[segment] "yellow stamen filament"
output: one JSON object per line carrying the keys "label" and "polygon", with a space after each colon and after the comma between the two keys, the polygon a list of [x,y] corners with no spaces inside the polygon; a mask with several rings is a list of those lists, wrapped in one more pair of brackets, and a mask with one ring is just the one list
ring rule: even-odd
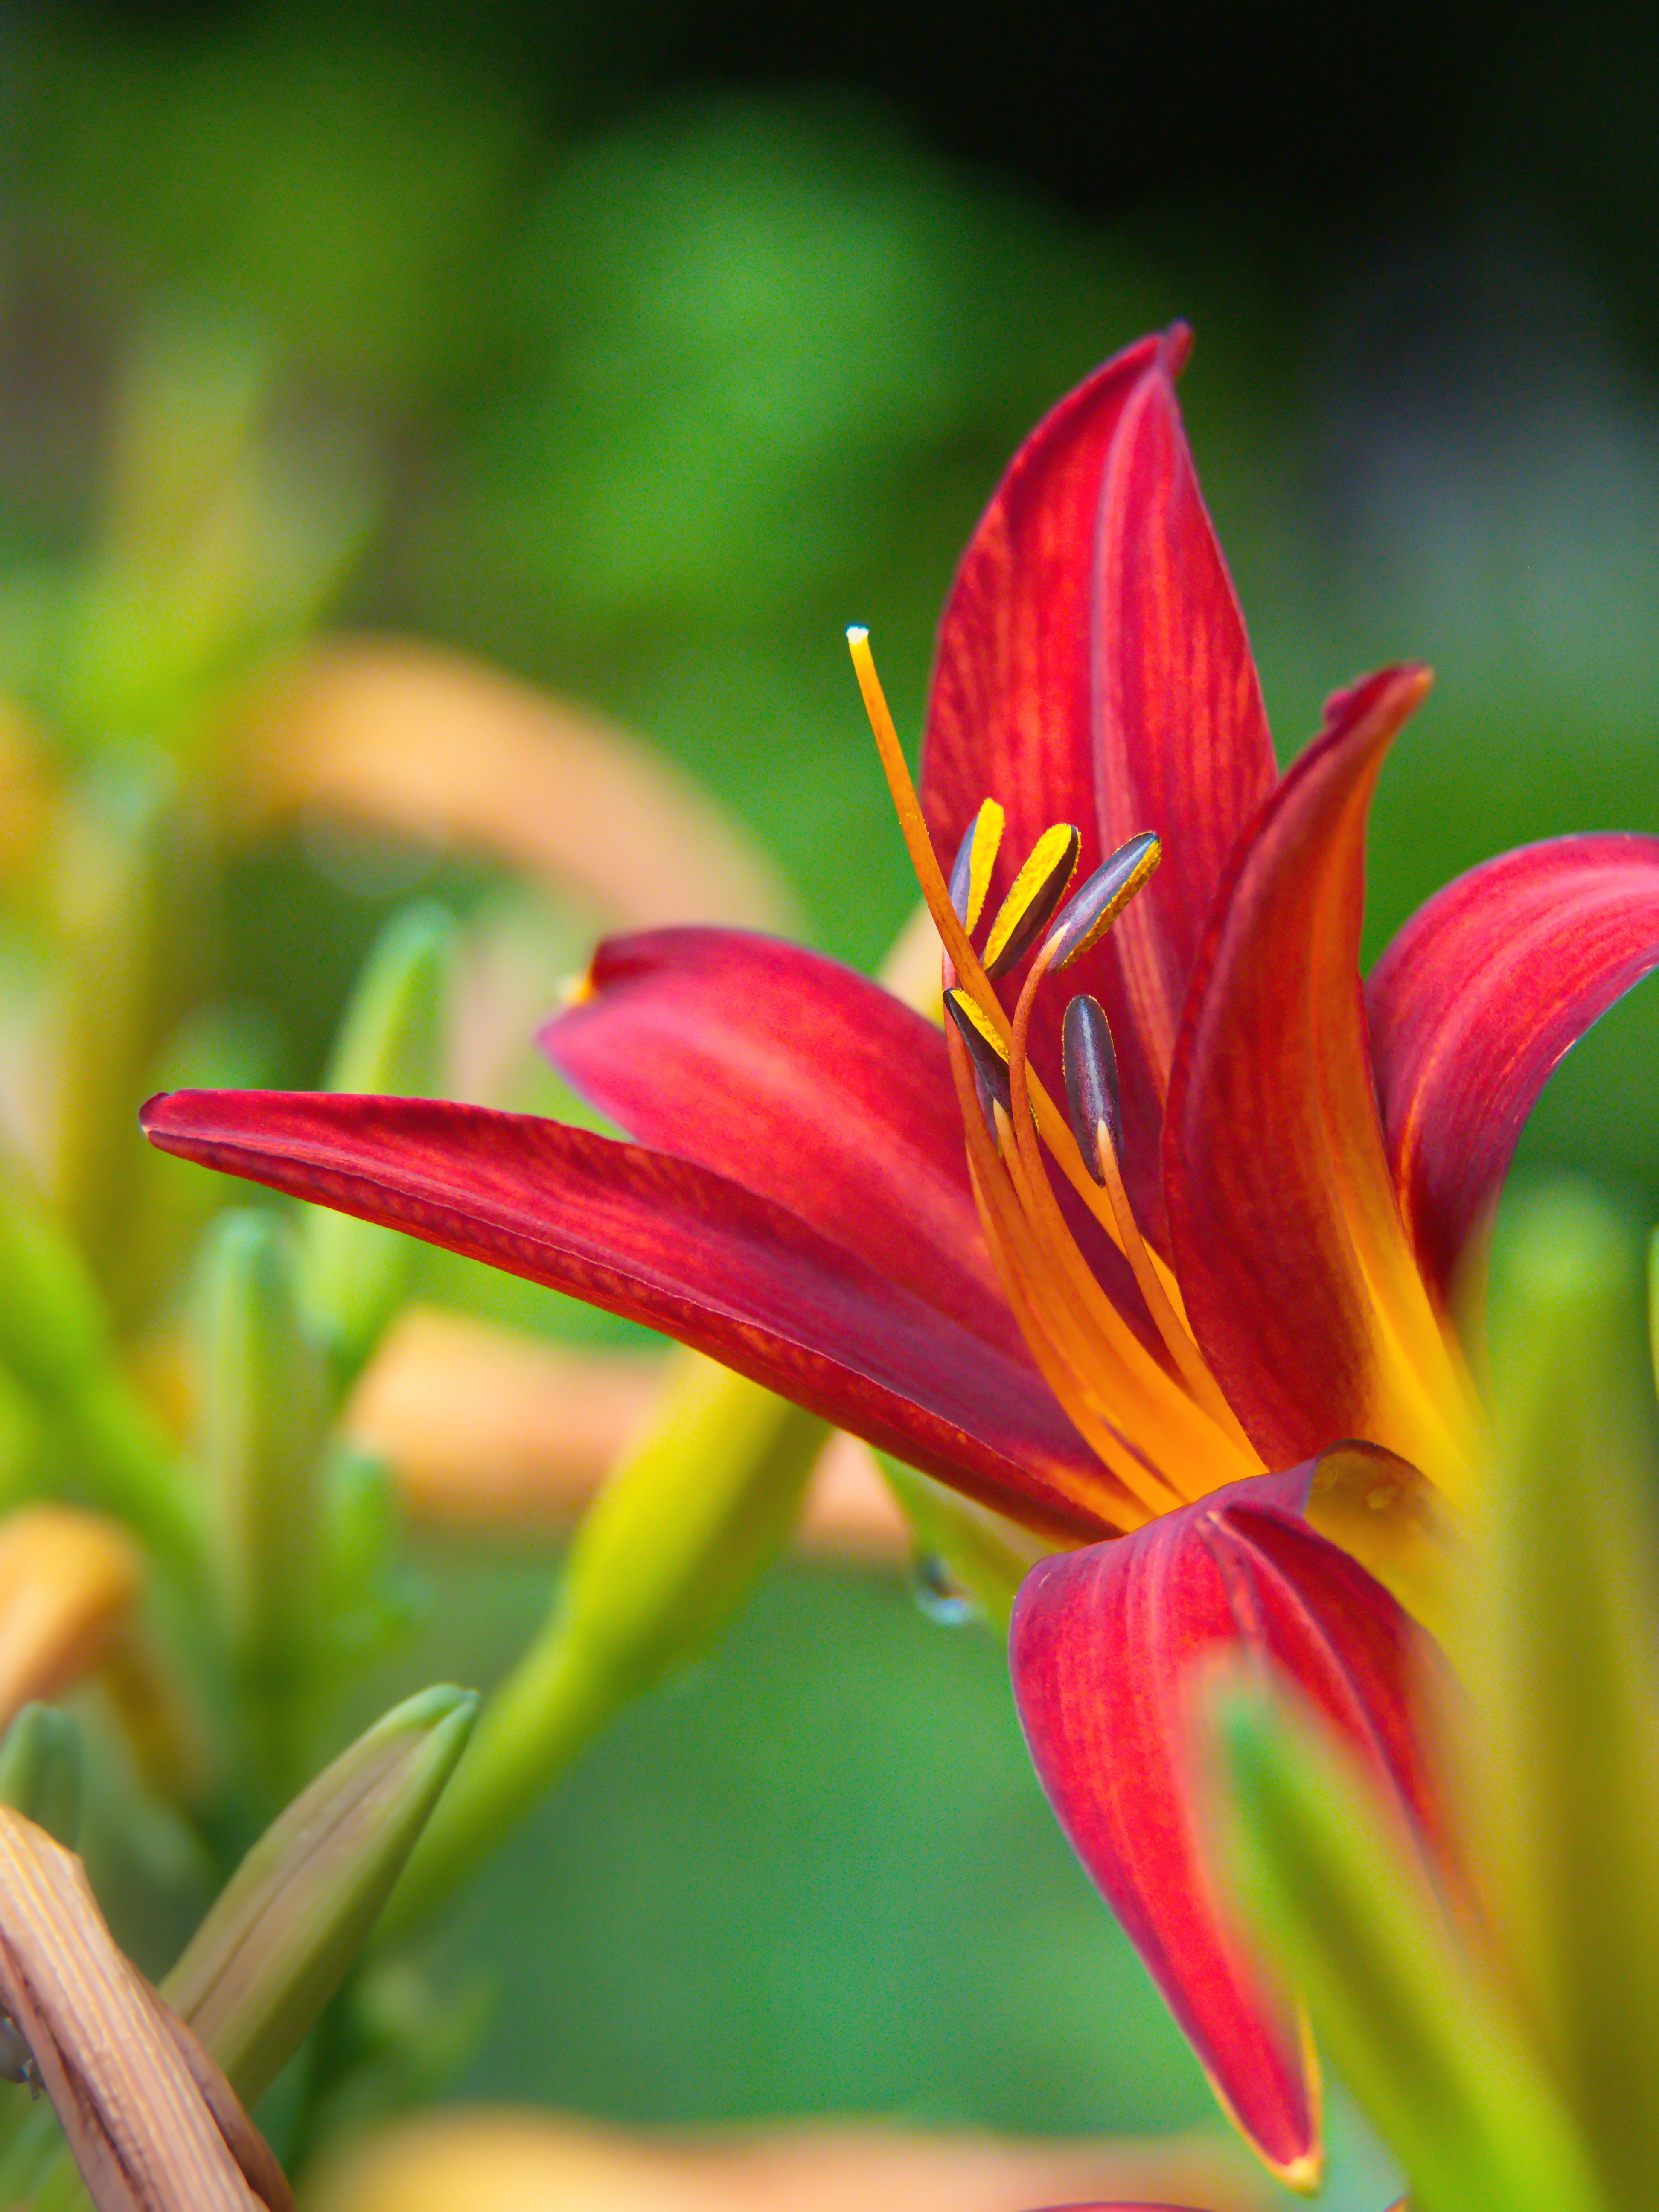
{"label": "yellow stamen filament", "polygon": [[1032,1285],[1020,1270],[1006,1242],[1007,1214],[973,1173],[971,1180],[1002,1288],[1037,1370],[1068,1419],[1102,1463],[1103,1487],[1087,1501],[1113,1528],[1124,1534],[1186,1502],[1138,1460],[1091,1391],[1054,1343],[1031,1296]]}
{"label": "yellow stamen filament", "polygon": [[[1047,1276],[1062,1275],[1091,1326],[1085,1360],[1091,1372],[1111,1376],[1111,1399],[1117,1422],[1161,1440],[1158,1461],[1171,1481],[1180,1485],[1179,1467],[1189,1461],[1213,1465],[1217,1452],[1229,1454],[1206,1416],[1153,1355],[1101,1286],[1076,1244],[1046,1182],[1035,1144],[1024,1148],[1013,1137],[1012,1122],[998,1110],[998,1132],[1003,1141],[1003,1164]],[[1239,1474],[1258,1471],[1259,1463],[1252,1454]]]}
{"label": "yellow stamen filament", "polygon": [[[1002,1158],[998,1158],[975,1108],[966,1051],[951,1035],[951,1064],[968,1140],[970,1170],[994,1265],[1040,1370],[1086,1441],[1144,1503],[1163,1511],[1259,1469],[1261,1462],[1247,1448],[1242,1457],[1145,1345],[1108,1297],[1075,1245],[1045,1182],[1039,1201],[1027,1182],[1006,1114],[994,1109]],[[1135,1436],[1156,1441],[1146,1455],[1136,1449]],[[1163,1481],[1155,1480],[1147,1461],[1155,1459]]]}
{"label": "yellow stamen filament", "polygon": [[[993,1262],[1035,1364],[1075,1427],[1133,1503],[1133,1517],[1125,1522],[1124,1501],[1111,1499],[1105,1509],[1120,1526],[1131,1527],[1181,1505],[1184,1498],[1140,1460],[1112,1419],[1085,1360],[1079,1358],[1074,1327],[1030,1246],[1029,1231],[977,1111],[964,1115],[970,1174]],[[953,1067],[960,1061],[959,1091],[967,1088],[964,1048],[951,1040]]]}
{"label": "yellow stamen filament", "polygon": [[1153,1255],[1140,1235],[1122,1179],[1120,1164],[1109,1133],[1101,1130],[1101,1152],[1107,1190],[1120,1229],[1122,1245],[1148,1311],[1181,1375],[1195,1399],[1249,1460],[1251,1474],[1261,1470],[1262,1463],[1190,1334],[1168,1298]]}
{"label": "yellow stamen filament", "polygon": [[[1026,1237],[1021,1249],[1066,1316],[1065,1334],[1081,1375],[1111,1416],[1115,1428],[1125,1435],[1157,1438],[1156,1463],[1167,1481],[1184,1499],[1261,1468],[1255,1455],[1228,1471],[1231,1449],[1204,1413],[1157,1359],[1107,1296],[1085,1262],[1045,1185],[1033,1185],[1006,1115],[999,1107],[995,1115],[1006,1173]],[[1079,1304],[1071,1306],[1057,1278],[1061,1275]],[[1188,1478],[1192,1468],[1205,1471],[1195,1483]]]}

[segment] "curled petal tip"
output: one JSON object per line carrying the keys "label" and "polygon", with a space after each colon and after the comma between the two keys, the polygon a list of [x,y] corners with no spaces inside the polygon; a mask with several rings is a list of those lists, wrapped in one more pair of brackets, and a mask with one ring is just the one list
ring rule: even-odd
{"label": "curled petal tip", "polygon": [[1178,378],[1190,358],[1194,342],[1193,328],[1185,319],[1178,319],[1168,326],[1161,340],[1161,352],[1164,364],[1170,378]]}
{"label": "curled petal tip", "polygon": [[1388,665],[1330,695],[1322,710],[1322,735],[1341,726],[1355,724],[1368,714],[1382,711],[1401,720],[1418,708],[1433,684],[1433,672],[1425,664],[1402,663]]}

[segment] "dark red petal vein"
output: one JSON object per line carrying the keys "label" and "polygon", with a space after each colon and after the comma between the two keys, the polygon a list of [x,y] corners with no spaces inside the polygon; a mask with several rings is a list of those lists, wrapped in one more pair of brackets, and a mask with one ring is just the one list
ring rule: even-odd
{"label": "dark red petal vein", "polygon": [[[1151,830],[1164,838],[1164,865],[1105,943],[1079,961],[1072,983],[1101,999],[1115,1029],[1123,1069],[1126,1176],[1147,1227],[1163,1239],[1157,1146],[1175,1024],[1200,932],[1232,842],[1273,781],[1273,759],[1242,618],[1198,486],[1173,391],[1186,333],[1146,339],[1111,361],[1049,415],[1016,455],[966,550],[943,618],[923,755],[922,799],[940,851],[951,853],[982,796],[995,796],[1009,809],[1000,870],[1005,883],[1050,821],[1070,820],[1082,828],[1084,874],[1133,834]],[[1033,1054],[1044,1075],[1057,1080],[1057,1008],[1041,1009]]]}

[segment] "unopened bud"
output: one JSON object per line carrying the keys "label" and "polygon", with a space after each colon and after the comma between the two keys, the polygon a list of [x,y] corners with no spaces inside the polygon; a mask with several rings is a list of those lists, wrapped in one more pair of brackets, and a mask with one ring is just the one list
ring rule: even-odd
{"label": "unopened bud", "polygon": [[325,1396],[319,1362],[300,1326],[294,1296],[289,1241],[284,1226],[273,1214],[239,1210],[216,1222],[204,1262],[201,1334],[201,1456],[206,1480],[212,1561],[221,1612],[244,1664],[272,1684],[285,1681],[296,1664],[297,1639],[316,1611],[321,1521],[319,1462],[325,1430]]}
{"label": "unopened bud", "polygon": [[[392,920],[371,952],[341,1028],[325,1088],[338,1092],[398,1097],[441,1096],[455,931],[452,916],[434,903],[422,902]],[[393,1231],[321,1207],[306,1215],[299,1263],[299,1295],[308,1323],[328,1352],[337,1383],[342,1389],[356,1378],[404,1297],[413,1249],[409,1239]]]}
{"label": "unopened bud", "polygon": [[1632,2087],[1659,2033],[1659,1724],[1652,1672],[1659,1637],[1656,1551],[1654,1406],[1641,1318],[1639,1253],[1629,1224],[1589,1188],[1564,1185],[1530,1193],[1509,1207],[1494,1245],[1489,1332],[1493,1434],[1487,1472],[1469,1517],[1473,1543],[1459,1663],[1474,1707],[1468,1731],[1474,1802],[1471,1828],[1487,1862],[1481,1890],[1516,1962],[1516,1981],[1611,2172],[1621,2176],[1614,2201],[1645,2202],[1659,2182],[1659,2118]]}
{"label": "unopened bud", "polygon": [[497,1842],[616,1707],[706,1650],[787,1538],[826,1431],[823,1421],[699,1355],[676,1353],[662,1408],[648,1434],[611,1477],[576,1534],[547,1626],[489,1703],[473,1747],[391,1905],[386,1926],[407,1926]]}
{"label": "unopened bud", "polygon": [[448,1781],[472,1728],[478,1701],[474,1693],[441,1686],[429,1689],[393,1709],[343,1753],[285,1809],[247,1855],[162,1985],[162,1994],[192,2030],[247,2104],[253,2105],[293,2054],[356,1957],[415,1842]]}
{"label": "unopened bud", "polygon": [[82,1791],[82,1747],[79,1729],[71,1716],[52,1706],[32,1703],[23,1705],[0,1741],[0,1799],[65,1846],[74,1849],[79,1832]]}

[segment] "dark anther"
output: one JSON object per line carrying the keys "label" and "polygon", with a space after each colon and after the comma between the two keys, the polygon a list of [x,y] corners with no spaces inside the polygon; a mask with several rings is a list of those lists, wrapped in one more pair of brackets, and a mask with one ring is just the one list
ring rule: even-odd
{"label": "dark anther", "polygon": [[1116,1156],[1121,1154],[1121,1113],[1115,1054],[1109,1024],[1099,1001],[1085,994],[1073,998],[1066,1010],[1062,1030],[1063,1066],[1070,1121],[1083,1160],[1097,1182],[1106,1182],[1100,1149],[1102,1130]]}
{"label": "dark anther", "polygon": [[1161,842],[1154,832],[1143,832],[1132,838],[1095,870],[1061,913],[1049,937],[1051,970],[1063,968],[1097,942],[1158,866],[1161,855]]}
{"label": "dark anther", "polygon": [[952,907],[965,927],[972,927],[968,916],[972,882],[974,851],[979,820],[976,815],[963,836],[951,870],[949,881],[949,896]]}
{"label": "dark anther", "polygon": [[975,1072],[990,1094],[1006,1114],[1012,1111],[1009,1073],[1006,1060],[978,1008],[963,991],[954,988],[945,994],[945,1006],[967,1050]]}

